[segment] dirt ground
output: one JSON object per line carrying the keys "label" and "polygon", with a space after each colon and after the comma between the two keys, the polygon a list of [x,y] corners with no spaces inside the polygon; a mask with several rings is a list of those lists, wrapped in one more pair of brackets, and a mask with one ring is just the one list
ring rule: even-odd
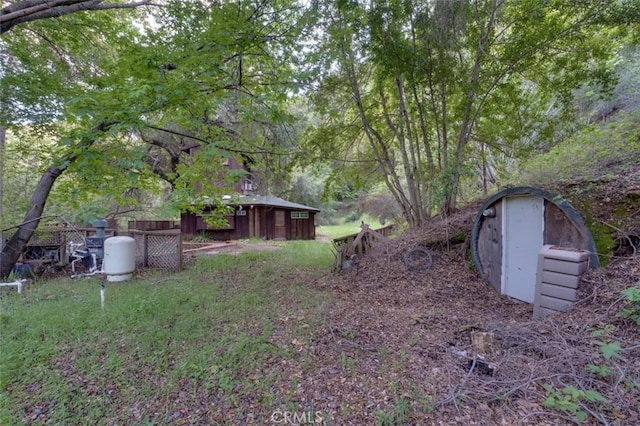
{"label": "dirt ground", "polygon": [[224,241],[226,242],[204,243],[184,243],[183,254],[186,261],[193,260],[197,255],[202,254],[212,255],[220,253],[233,254],[237,254],[247,250],[276,250],[282,247],[276,244],[262,243],[259,244],[241,241]]}
{"label": "dirt ground", "polygon": [[[377,245],[348,269],[309,280],[310,287],[329,296],[330,303],[319,313],[295,312],[275,326],[273,345],[293,347],[300,356],[290,361],[277,360],[263,366],[260,373],[280,377],[271,395],[287,396],[281,403],[309,413],[323,412],[326,424],[349,425],[382,424],[477,425],[640,424],[640,327],[632,320],[618,315],[623,308],[634,307],[620,295],[623,289],[640,285],[640,257],[637,248],[640,214],[631,211],[632,222],[617,225],[624,248],[611,258],[608,266],[585,274],[579,292],[580,298],[572,310],[534,322],[532,305],[499,294],[481,279],[470,261],[469,242],[450,237],[468,234],[479,205],[471,205],[446,219],[435,218],[424,227]],[[429,268],[412,270],[403,261],[404,254],[410,249],[427,246],[433,261]],[[493,338],[491,350],[481,354],[472,343],[472,334],[483,333]],[[224,247],[208,248],[209,252],[266,248],[232,244]],[[274,419],[256,410],[249,424],[264,424]]]}
{"label": "dirt ground", "polygon": [[[373,252],[359,259],[357,265],[339,273],[325,276],[314,283],[317,288],[332,293],[331,305],[324,314],[323,324],[300,350],[317,367],[310,371],[295,363],[277,371],[298,383],[294,400],[301,407],[318,407],[333,413],[335,424],[374,424],[382,418],[402,424],[574,424],[581,415],[587,416],[586,424],[640,424],[640,330],[635,322],[616,315],[625,305],[620,292],[627,287],[640,285],[640,255],[614,257],[609,266],[586,274],[580,289],[580,300],[570,312],[553,315],[541,321],[532,321],[532,305],[499,294],[481,280],[469,260],[468,242],[432,246],[433,265],[426,270],[411,271],[402,260],[403,254],[439,232],[455,235],[460,229],[469,229],[478,206],[471,206],[445,222],[433,222],[423,229],[376,246]],[[472,344],[470,335],[475,332],[488,332],[497,342],[492,354],[480,354]],[[619,344],[621,349],[610,359],[605,359],[596,342]],[[557,390],[556,408],[563,402],[564,411],[543,407],[543,402]],[[612,373],[605,377],[595,374],[589,369],[605,365]],[[592,401],[591,391],[597,392],[604,400]]]}

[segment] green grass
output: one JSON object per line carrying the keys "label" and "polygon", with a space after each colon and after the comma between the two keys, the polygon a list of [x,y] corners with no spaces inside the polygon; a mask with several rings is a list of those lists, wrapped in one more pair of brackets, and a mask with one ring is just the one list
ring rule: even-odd
{"label": "green grass", "polygon": [[331,240],[336,238],[358,233],[361,229],[361,222],[368,224],[371,228],[376,229],[384,226],[378,220],[365,215],[354,221],[348,221],[346,217],[340,220],[334,225],[318,226],[316,231],[317,235],[327,236]]}
{"label": "green grass", "polygon": [[0,295],[0,424],[42,424],[47,421],[53,424],[162,424],[174,421],[188,410],[191,422],[211,421],[211,410],[230,410],[241,417],[243,408],[252,404],[264,407],[277,403],[271,389],[278,377],[263,366],[296,356],[290,345],[278,344],[282,330],[275,332],[282,317],[305,311],[305,323],[312,323],[327,302],[326,297],[308,285],[309,279],[330,270],[333,260],[329,243],[292,242],[275,251],[246,252],[240,255],[203,256],[186,270],[179,273],[151,272],[140,273],[132,281],[106,284],[104,310],[100,306],[100,282],[97,278],[74,280],[60,279],[32,284],[20,295],[5,290]]}

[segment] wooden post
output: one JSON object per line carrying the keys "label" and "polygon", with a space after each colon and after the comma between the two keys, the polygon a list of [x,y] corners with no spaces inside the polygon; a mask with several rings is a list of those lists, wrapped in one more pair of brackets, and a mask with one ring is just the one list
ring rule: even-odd
{"label": "wooden post", "polygon": [[177,270],[180,271],[183,269],[183,261],[182,252],[183,254],[182,245],[182,235],[178,233],[177,237],[178,241],[177,242],[177,260],[178,258]]}
{"label": "wooden post", "polygon": [[148,253],[148,235],[146,232],[142,232],[141,234],[143,238],[142,237],[143,245],[143,266],[148,268],[149,264]]}

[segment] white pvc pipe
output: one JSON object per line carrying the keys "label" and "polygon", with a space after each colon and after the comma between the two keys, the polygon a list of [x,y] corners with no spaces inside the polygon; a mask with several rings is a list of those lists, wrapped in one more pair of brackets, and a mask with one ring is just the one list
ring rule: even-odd
{"label": "white pvc pipe", "polygon": [[14,286],[17,288],[17,292],[20,293],[22,292],[23,285],[23,281],[21,280],[17,280],[14,282],[0,283],[0,287],[7,286]]}

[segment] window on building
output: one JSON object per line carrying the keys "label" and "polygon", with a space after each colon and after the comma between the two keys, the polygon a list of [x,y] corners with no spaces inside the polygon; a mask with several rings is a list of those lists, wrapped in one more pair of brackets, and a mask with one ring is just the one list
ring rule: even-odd
{"label": "window on building", "polygon": [[307,211],[291,211],[291,219],[308,219],[309,217],[309,212]]}

